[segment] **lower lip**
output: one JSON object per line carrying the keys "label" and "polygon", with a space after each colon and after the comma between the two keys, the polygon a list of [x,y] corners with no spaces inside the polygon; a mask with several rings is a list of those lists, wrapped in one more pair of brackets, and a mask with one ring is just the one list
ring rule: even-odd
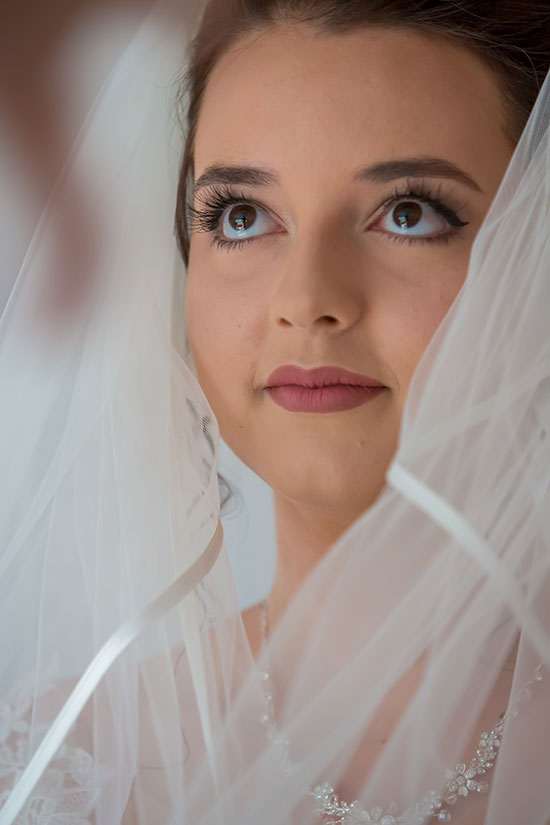
{"label": "lower lip", "polygon": [[354,408],[374,399],[385,391],[388,387],[366,387],[341,384],[317,388],[308,388],[295,385],[284,385],[267,388],[267,392],[276,404],[291,412],[324,413],[338,412]]}

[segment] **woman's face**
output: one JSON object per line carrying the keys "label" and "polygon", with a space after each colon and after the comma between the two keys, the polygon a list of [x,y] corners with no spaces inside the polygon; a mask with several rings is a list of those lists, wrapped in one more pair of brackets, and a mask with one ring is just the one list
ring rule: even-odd
{"label": "woman's face", "polygon": [[[503,132],[504,115],[495,80],[475,56],[448,43],[405,32],[368,29],[342,35],[320,35],[304,25],[292,25],[245,37],[218,62],[207,87],[196,134],[195,182],[208,172],[208,184],[198,189],[194,207],[202,213],[192,234],[186,296],[187,332],[199,380],[220,425],[221,435],[234,452],[281,496],[325,512],[359,515],[377,497],[396,446],[409,384],[421,356],[464,282],[472,244],[514,150]],[[388,388],[366,403],[336,412],[294,412],[277,405],[266,387],[271,371],[288,363],[302,367],[337,366],[375,379]],[[258,171],[244,179],[242,167]]]}

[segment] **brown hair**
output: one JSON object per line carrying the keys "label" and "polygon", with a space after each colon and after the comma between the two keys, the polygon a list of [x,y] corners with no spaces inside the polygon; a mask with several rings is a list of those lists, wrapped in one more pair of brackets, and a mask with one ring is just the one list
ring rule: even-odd
{"label": "brown hair", "polygon": [[208,80],[217,61],[242,36],[255,31],[259,33],[278,23],[300,23],[313,25],[320,34],[343,33],[356,28],[371,26],[414,30],[427,35],[443,37],[472,51],[493,71],[501,91],[506,113],[504,131],[514,146],[519,139],[550,65],[550,0],[406,0],[209,0],[191,47],[191,58],[182,83],[179,99],[185,110],[186,141],[181,166],[175,220],[176,235],[184,263],[188,264],[190,240],[187,219],[187,202],[189,186],[194,174],[194,144],[200,110]]}

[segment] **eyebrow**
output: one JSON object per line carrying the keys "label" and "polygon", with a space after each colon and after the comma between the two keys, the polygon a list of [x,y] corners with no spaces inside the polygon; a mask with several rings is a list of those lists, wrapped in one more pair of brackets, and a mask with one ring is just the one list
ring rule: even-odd
{"label": "eyebrow", "polygon": [[[353,175],[354,180],[366,182],[385,183],[405,177],[436,177],[453,179],[478,192],[484,192],[469,174],[450,161],[442,158],[423,156],[419,156],[381,162],[356,170]],[[200,189],[214,184],[237,185],[246,185],[254,187],[266,186],[280,182],[278,176],[267,169],[244,165],[213,164],[207,167],[194,184],[192,193],[196,194]]]}

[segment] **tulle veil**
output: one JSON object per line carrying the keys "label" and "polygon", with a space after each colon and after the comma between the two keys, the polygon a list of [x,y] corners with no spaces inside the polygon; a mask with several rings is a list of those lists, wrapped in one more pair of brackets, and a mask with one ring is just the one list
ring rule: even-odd
{"label": "tulle veil", "polygon": [[[266,725],[265,658],[255,662],[245,633],[220,521],[218,424],[182,348],[185,274],[174,239],[173,218],[183,137],[174,113],[175,93],[192,34],[191,21],[157,6],[123,47],[85,121],[15,279],[0,324],[0,631],[2,640],[0,710],[0,825],[138,825],[264,825],[445,822],[494,825],[547,825],[550,820],[550,335],[550,73],[472,249],[467,279],[415,372],[397,446],[382,496],[340,538],[309,576],[269,638],[268,654],[277,690],[276,730]],[[406,683],[408,702],[374,760],[358,758],[385,708]],[[512,650],[520,642],[502,696],[503,725],[484,712]],[[60,299],[76,268],[79,286],[66,301]],[[358,802],[349,812],[337,810],[336,797]],[[466,777],[471,756],[484,771]],[[486,746],[470,748],[484,730]]]}

